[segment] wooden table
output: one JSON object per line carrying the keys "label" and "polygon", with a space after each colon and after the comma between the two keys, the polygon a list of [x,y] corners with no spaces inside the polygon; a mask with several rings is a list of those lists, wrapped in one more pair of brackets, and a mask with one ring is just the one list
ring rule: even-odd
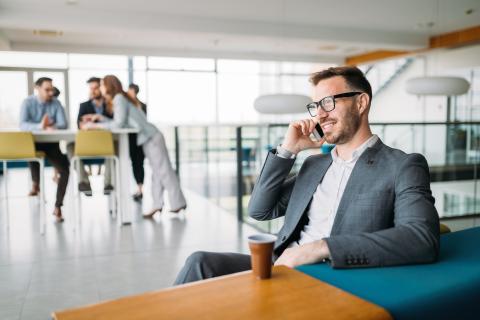
{"label": "wooden table", "polygon": [[282,266],[274,267],[272,279],[266,280],[258,280],[249,271],[158,291],[111,301],[75,309],[71,309],[54,313],[52,318],[59,320],[114,319],[118,320],[127,319],[193,319],[197,320],[208,319],[365,319],[392,319],[388,312],[380,307],[293,269]]}
{"label": "wooden table", "polygon": [[[130,164],[128,134],[138,132],[138,130],[130,128],[125,128],[121,129],[111,129],[114,139],[118,140],[118,152],[120,171],[120,181],[118,181],[118,187],[120,195],[120,202],[117,207],[119,220],[118,218],[119,225],[124,224],[130,224],[132,220],[132,210],[130,206],[130,193],[129,184],[130,176],[128,173],[132,172]],[[53,130],[51,131],[36,131],[32,132],[35,142],[58,142],[63,141],[70,142],[74,142],[77,130]],[[71,182],[71,188],[75,187]],[[73,197],[73,192],[71,192],[71,196]]]}

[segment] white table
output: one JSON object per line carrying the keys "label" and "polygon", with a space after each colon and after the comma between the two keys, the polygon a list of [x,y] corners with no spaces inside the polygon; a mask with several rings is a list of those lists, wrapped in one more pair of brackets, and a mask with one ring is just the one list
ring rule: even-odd
{"label": "white table", "polygon": [[[137,133],[139,130],[128,128],[123,129],[117,129],[111,130],[115,140],[118,140],[118,147],[120,172],[120,176],[117,187],[120,195],[120,203],[117,205],[118,215],[122,224],[130,224],[132,220],[132,214],[130,198],[130,191],[129,187],[130,177],[127,173],[131,173],[132,171],[130,164],[129,151],[129,144],[128,133]],[[55,130],[53,131],[37,131],[32,133],[36,142],[41,143],[66,141],[67,142],[74,142],[77,130]]]}

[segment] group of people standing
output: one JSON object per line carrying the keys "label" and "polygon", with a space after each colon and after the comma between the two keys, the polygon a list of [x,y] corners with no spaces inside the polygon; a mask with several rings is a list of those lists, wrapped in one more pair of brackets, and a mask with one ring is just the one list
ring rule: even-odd
{"label": "group of people standing", "polygon": [[[139,86],[131,83],[126,93],[119,79],[113,75],[108,75],[102,79],[95,77],[90,78],[87,82],[89,89],[89,100],[80,104],[77,120],[77,127],[81,130],[101,129],[108,130],[119,128],[135,128],[139,133],[129,134],[130,154],[133,172],[138,188],[133,196],[134,200],[139,202],[143,199],[144,169],[143,163],[146,156],[150,164],[152,171],[152,188],[153,206],[143,217],[150,218],[163,210],[164,204],[163,194],[166,189],[169,196],[171,212],[178,212],[186,208],[186,202],[177,177],[170,162],[168,153],[162,133],[152,124],[148,122],[146,116],[147,106],[138,99]],[[37,95],[31,95],[24,100],[21,107],[20,124],[20,129],[27,131],[68,129],[68,124],[64,109],[55,96],[55,89],[51,78],[41,77],[35,83]],[[63,222],[62,207],[69,176],[69,158],[73,157],[74,144],[68,144],[67,149],[68,157],[60,151],[59,143],[35,143],[36,150],[44,152],[47,159],[54,167],[58,176],[58,184],[54,212],[57,222]],[[82,163],[78,172],[79,180],[78,190],[89,196],[93,195],[87,174]],[[32,189],[28,195],[35,196],[39,191],[39,168],[37,163],[29,163],[32,177]],[[114,190],[111,179],[111,168],[113,162],[105,159],[104,193],[107,194]]]}

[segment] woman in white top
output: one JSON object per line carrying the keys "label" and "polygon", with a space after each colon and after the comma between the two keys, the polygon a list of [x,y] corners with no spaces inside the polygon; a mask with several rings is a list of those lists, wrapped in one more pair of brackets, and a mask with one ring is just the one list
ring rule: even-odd
{"label": "woman in white top", "polygon": [[101,91],[107,102],[107,105],[113,108],[113,112],[114,116],[113,120],[98,117],[99,123],[89,124],[88,128],[101,128],[105,129],[124,128],[134,128],[139,130],[137,134],[137,145],[142,146],[144,153],[150,164],[152,171],[152,186],[153,208],[148,213],[144,214],[144,218],[152,218],[158,212],[162,211],[164,204],[163,194],[165,190],[167,191],[171,208],[170,212],[178,212],[186,208],[186,201],[180,186],[178,178],[170,162],[163,134],[152,124],[147,121],[146,116],[140,109],[135,106],[135,102],[123,91],[122,85],[118,78],[112,74],[104,77],[101,83]]}

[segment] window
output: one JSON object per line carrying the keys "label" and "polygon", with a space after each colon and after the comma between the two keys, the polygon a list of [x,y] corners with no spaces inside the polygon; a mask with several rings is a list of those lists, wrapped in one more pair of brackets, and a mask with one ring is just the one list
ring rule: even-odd
{"label": "window", "polygon": [[147,76],[148,82],[148,112],[150,121],[157,123],[169,124],[211,123],[215,121],[215,74],[211,73],[178,71],[149,71]]}
{"label": "window", "polygon": [[35,68],[67,68],[67,54],[63,53],[49,53],[27,52],[0,51],[0,62],[2,67],[12,67]]}
{"label": "window", "polygon": [[150,69],[173,70],[203,71],[214,71],[215,64],[213,59],[182,58],[160,57],[148,57],[148,66]]}

